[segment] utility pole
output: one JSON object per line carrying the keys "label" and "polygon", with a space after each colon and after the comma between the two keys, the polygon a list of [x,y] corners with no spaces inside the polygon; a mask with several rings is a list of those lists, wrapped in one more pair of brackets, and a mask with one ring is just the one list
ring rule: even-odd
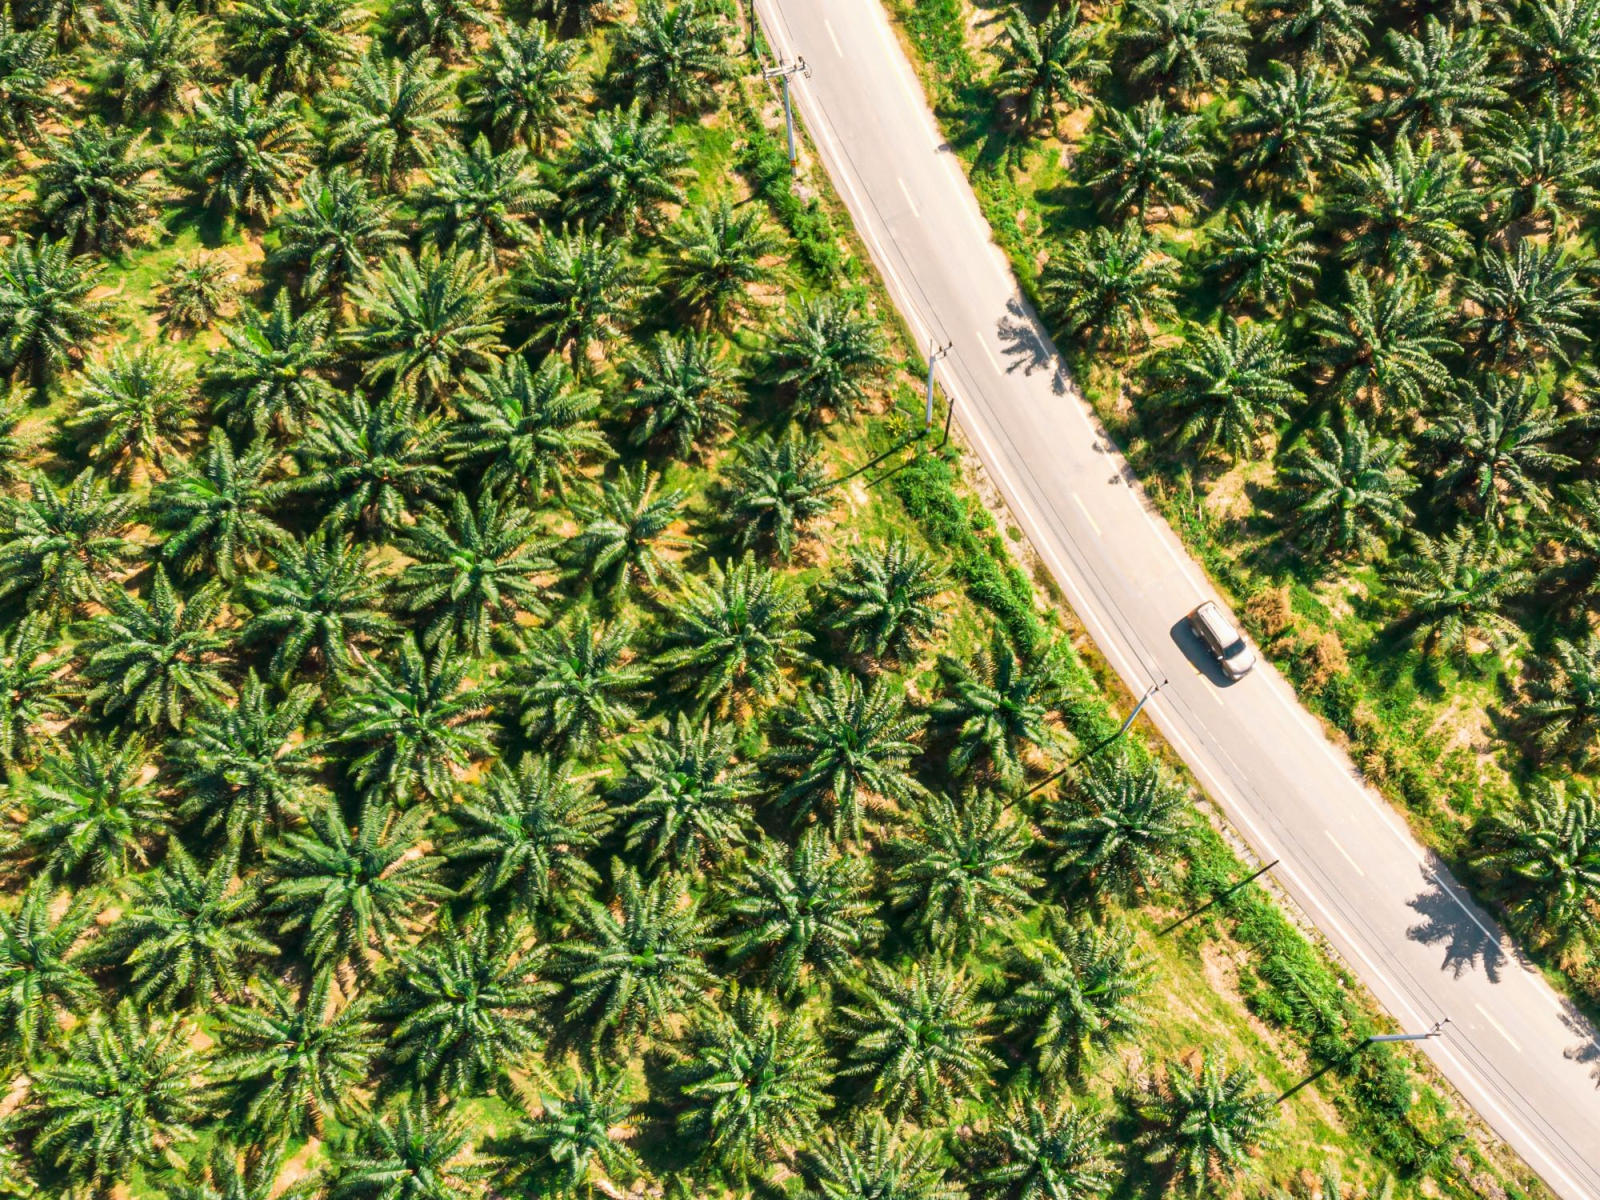
{"label": "utility pole", "polygon": [[787,145],[792,175],[798,176],[798,162],[795,132],[791,100],[791,78],[797,74],[802,74],[809,79],[812,73],[801,55],[793,64],[784,65],[780,60],[779,66],[763,69],[763,79],[781,79],[786,128]]}
{"label": "utility pole", "polygon": [[1329,1063],[1284,1092],[1278,1097],[1276,1103],[1282,1103],[1336,1067],[1351,1061],[1369,1045],[1384,1043],[1423,1041],[1441,1036],[1445,1025],[1450,1024],[1449,1017],[1436,1022],[1427,1032],[1380,1035],[1368,1035],[1342,1058]]}
{"label": "utility pole", "polygon": [[1091,747],[1023,793],[1024,798],[1035,793],[1061,777],[1085,760],[1124,736],[1149,701],[1168,681],[1164,679],[1150,685],[1141,697],[1135,707],[1116,732]]}
{"label": "utility pole", "polygon": [[930,344],[926,385],[924,433],[931,431],[933,420],[933,413],[935,393],[935,369],[938,363],[948,355],[954,343],[949,341],[940,347],[930,339]]}

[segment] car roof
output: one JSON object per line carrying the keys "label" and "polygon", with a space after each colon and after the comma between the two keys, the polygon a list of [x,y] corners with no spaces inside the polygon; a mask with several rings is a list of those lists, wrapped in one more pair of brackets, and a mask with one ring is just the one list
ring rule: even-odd
{"label": "car roof", "polygon": [[1196,615],[1220,645],[1227,646],[1239,639],[1240,635],[1224,615],[1219,607],[1213,601],[1206,601],[1197,608]]}

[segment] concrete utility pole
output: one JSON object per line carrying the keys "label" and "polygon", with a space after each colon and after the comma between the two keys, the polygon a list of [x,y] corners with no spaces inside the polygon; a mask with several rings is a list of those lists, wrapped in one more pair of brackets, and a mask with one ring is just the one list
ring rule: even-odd
{"label": "concrete utility pole", "polygon": [[1149,701],[1168,681],[1164,679],[1150,685],[1142,695],[1135,707],[1116,732],[1084,751],[1063,767],[1052,773],[1022,794],[1024,798],[1037,792],[1060,778],[1083,761],[1123,737]]}
{"label": "concrete utility pole", "polygon": [[1450,1023],[1448,1017],[1437,1022],[1426,1032],[1367,1036],[1341,1059],[1330,1062],[1277,1097],[1277,1103],[1282,1103],[1335,1068],[1352,1061],[1367,1047],[1374,1044],[1428,1040],[1442,1035],[1444,1026]]}
{"label": "concrete utility pole", "polygon": [[942,346],[936,345],[930,338],[930,345],[926,383],[925,412],[925,432],[931,430],[933,422],[933,414],[935,391],[935,369],[938,363],[948,355],[954,343],[949,341]]}
{"label": "concrete utility pole", "polygon": [[781,60],[778,66],[764,69],[762,78],[770,80],[776,78],[781,80],[785,117],[788,152],[792,174],[798,176],[798,163],[795,132],[791,101],[790,80],[795,74],[802,74],[809,79],[812,73],[801,55],[793,64],[784,65]]}

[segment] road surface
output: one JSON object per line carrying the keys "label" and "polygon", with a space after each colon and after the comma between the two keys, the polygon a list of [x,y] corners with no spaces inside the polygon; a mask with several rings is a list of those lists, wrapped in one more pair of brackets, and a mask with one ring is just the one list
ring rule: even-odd
{"label": "road surface", "polygon": [[1096,643],[1135,695],[1153,681],[1169,680],[1146,710],[1263,861],[1282,860],[1274,875],[1405,1031],[1425,1030],[1446,1016],[1452,1024],[1423,1048],[1475,1109],[1557,1193],[1571,1200],[1600,1200],[1600,1043],[1593,1028],[1522,962],[1491,916],[1475,905],[1326,737],[1270,665],[1230,687],[1182,627],[1184,614],[1215,591],[1138,487],[1130,470],[1083,403],[990,235],[957,159],[945,146],[918,82],[877,0],[755,0],[771,45],[787,62],[803,55],[812,72],[793,86],[800,115],[902,313],[920,339],[954,344],[937,370],[966,435]]}

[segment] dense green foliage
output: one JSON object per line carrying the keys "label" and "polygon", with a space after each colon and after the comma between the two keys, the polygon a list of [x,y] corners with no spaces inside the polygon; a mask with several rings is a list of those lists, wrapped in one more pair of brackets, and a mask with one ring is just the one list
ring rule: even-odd
{"label": "dense green foliage", "polygon": [[[1074,5],[974,2],[995,16],[977,49],[958,4],[902,6],[995,223],[1090,393],[1186,536],[1304,686],[1307,699],[1351,735],[1363,766],[1420,810],[1442,844],[1471,872],[1472,831],[1515,821],[1550,787],[1588,796],[1594,744],[1583,643],[1595,618],[1591,579],[1594,341],[1600,322],[1593,224],[1598,205],[1595,6],[1521,3],[1449,9],[1257,0],[1133,0],[1080,14]],[[1600,950],[1568,924],[1551,925],[1502,871],[1481,860],[1478,882],[1509,905],[1517,928],[1593,991],[1600,980]],[[1578,902],[1593,919],[1595,894]]]}
{"label": "dense green foliage", "polygon": [[[727,3],[554,1],[534,13],[464,0],[399,0],[378,16],[338,0],[240,0],[220,6],[113,1],[22,9],[0,22],[0,126],[13,237],[0,256],[0,365],[12,386],[0,428],[0,757],[8,771],[0,912],[0,1194],[224,1200],[527,1197],[644,1187],[684,1194],[1074,1198],[1181,1182],[1224,1189],[1273,1149],[1270,1089],[1231,1053],[1245,1026],[1236,1008],[1151,1044],[1151,1062],[1216,1039],[1194,1070],[1176,1061],[1125,1087],[1118,1053],[1152,1034],[1151,914],[1216,890],[1222,856],[1178,782],[1133,739],[1076,780],[1028,795],[1066,753],[1107,731],[1106,704],[947,457],[919,453],[879,492],[846,475],[900,433],[898,346],[823,202],[799,199],[754,88],[733,84],[734,13]],[[1537,826],[1484,841],[1485,864],[1524,880],[1594,881],[1548,854],[1550,837],[1593,814],[1553,805]],[[1546,699],[1552,740],[1585,728],[1582,646]],[[1058,91],[1095,78],[1069,20],[1035,65]],[[1327,965],[1281,924],[1243,945],[1300,955],[1298,978],[1333,987]],[[1458,1177],[1407,1153],[1420,1139],[1402,1110],[1383,1167]],[[1347,1003],[1323,1032],[1334,1041],[1368,1028]],[[1314,1034],[1274,1011],[1286,1037]]]}

